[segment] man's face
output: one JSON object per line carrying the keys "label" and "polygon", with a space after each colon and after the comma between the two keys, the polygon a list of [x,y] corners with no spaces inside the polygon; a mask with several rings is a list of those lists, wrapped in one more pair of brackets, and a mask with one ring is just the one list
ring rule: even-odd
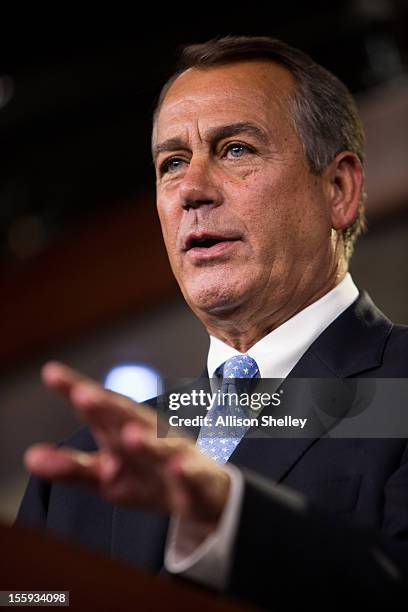
{"label": "man's face", "polygon": [[165,242],[172,268],[186,300],[197,315],[205,321],[208,316],[230,316],[232,312],[248,312],[255,318],[266,318],[276,315],[300,292],[305,294],[305,302],[310,287],[332,262],[330,213],[324,181],[310,173],[301,143],[289,115],[294,83],[291,75],[281,66],[266,61],[244,62],[201,70],[190,69],[177,78],[166,95],[155,124],[152,147],[156,149],[157,205]]}

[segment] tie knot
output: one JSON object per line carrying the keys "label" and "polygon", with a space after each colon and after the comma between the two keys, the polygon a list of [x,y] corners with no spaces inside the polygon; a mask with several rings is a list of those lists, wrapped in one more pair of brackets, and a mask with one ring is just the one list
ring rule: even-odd
{"label": "tie knot", "polygon": [[254,359],[248,355],[237,355],[226,360],[220,370],[224,379],[243,378],[258,378],[260,377],[258,365]]}

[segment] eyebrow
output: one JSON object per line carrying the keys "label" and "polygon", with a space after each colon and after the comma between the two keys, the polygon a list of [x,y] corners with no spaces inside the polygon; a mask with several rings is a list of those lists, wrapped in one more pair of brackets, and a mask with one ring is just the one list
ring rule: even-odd
{"label": "eyebrow", "polygon": [[[249,134],[260,140],[263,144],[267,144],[268,140],[267,134],[260,127],[248,122],[239,122],[210,129],[208,135],[207,140],[213,143],[226,138],[237,136],[243,134]],[[155,161],[159,153],[181,150],[186,150],[186,145],[184,140],[180,137],[175,137],[166,140],[158,144],[153,147],[153,157]]]}

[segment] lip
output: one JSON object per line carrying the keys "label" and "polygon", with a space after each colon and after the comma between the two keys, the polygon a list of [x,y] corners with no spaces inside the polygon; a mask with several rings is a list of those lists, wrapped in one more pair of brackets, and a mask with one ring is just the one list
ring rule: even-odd
{"label": "lip", "polygon": [[187,253],[188,256],[196,260],[208,260],[213,259],[225,254],[236,246],[238,240],[226,240],[217,243],[210,247],[194,247],[188,250]]}
{"label": "lip", "polygon": [[[210,260],[225,254],[230,250],[234,248],[237,243],[242,238],[236,234],[223,234],[211,232],[192,232],[186,236],[183,251],[190,257],[195,260]],[[195,244],[199,241],[203,241],[204,240],[212,240],[217,242],[210,246],[202,246]]]}

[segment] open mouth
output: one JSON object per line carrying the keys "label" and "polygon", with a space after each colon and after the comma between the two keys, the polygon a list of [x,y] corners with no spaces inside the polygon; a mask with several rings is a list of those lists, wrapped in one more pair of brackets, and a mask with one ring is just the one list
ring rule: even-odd
{"label": "open mouth", "polygon": [[202,248],[207,249],[213,247],[221,242],[225,242],[227,240],[222,238],[208,237],[210,238],[192,238],[189,242],[187,249],[188,250],[196,248]]}
{"label": "open mouth", "polygon": [[205,251],[209,251],[213,249],[222,245],[227,245],[240,239],[236,236],[226,236],[211,234],[190,234],[187,238],[185,245],[185,251],[200,250],[201,252]]}

